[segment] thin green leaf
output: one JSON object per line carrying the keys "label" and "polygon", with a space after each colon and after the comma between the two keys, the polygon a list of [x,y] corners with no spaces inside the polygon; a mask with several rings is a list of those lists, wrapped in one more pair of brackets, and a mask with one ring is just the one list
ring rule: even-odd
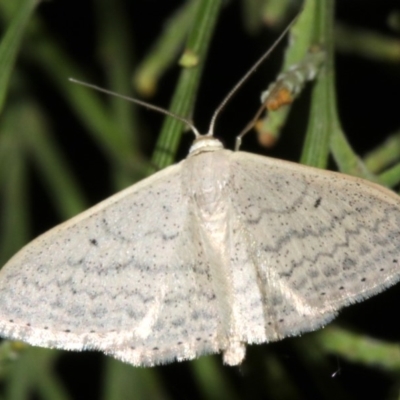
{"label": "thin green leaf", "polygon": [[369,171],[373,173],[380,173],[389,166],[400,159],[400,131],[390,136],[386,141],[376,148],[368,153],[364,158],[364,162]]}
{"label": "thin green leaf", "polygon": [[69,76],[80,77],[84,75],[83,73],[73,60],[54,43],[50,35],[46,35],[42,33],[44,35],[42,40],[33,48],[28,51],[30,57],[47,75],[51,79],[85,126],[96,142],[102,147],[104,154],[110,158],[111,162],[116,164],[120,163],[135,172],[142,167],[142,164],[137,162],[138,156],[133,150],[131,146],[127,144],[127,137],[120,133],[121,128],[110,111],[108,106],[101,101],[99,93],[91,91],[86,88],[80,87],[68,81]]}
{"label": "thin green leaf", "polygon": [[44,113],[32,102],[27,102],[20,107],[20,116],[19,120],[24,122],[18,125],[19,134],[26,148],[39,170],[41,176],[52,199],[61,216],[65,219],[70,218],[88,207],[88,204],[82,193],[76,180],[73,176],[64,158],[63,154],[58,148],[57,144],[52,137],[46,123]]}
{"label": "thin green leaf", "polygon": [[376,33],[372,31],[359,28],[354,28],[341,24],[337,24],[335,31],[335,38],[338,50],[344,53],[356,54],[363,57],[383,62],[389,62],[397,65],[400,60],[400,43],[398,38],[394,38],[384,35]]}
{"label": "thin green leaf", "polygon": [[[316,167],[325,168],[328,160],[330,134],[335,123],[335,104],[333,78],[333,47],[332,38],[333,22],[334,18],[333,13],[333,0],[328,0],[325,2],[316,2],[314,6],[315,17],[313,43],[318,43],[326,50],[326,58],[325,63],[320,72],[316,83],[313,88],[310,116],[301,158],[301,163]],[[308,1],[304,11],[307,11]]]}
{"label": "thin green leaf", "polygon": [[[206,58],[208,48],[220,9],[223,3],[223,0],[201,0],[198,4],[195,21],[185,49],[195,53],[200,61],[196,67],[183,69],[180,76],[171,104],[170,111],[181,116],[189,116],[192,112],[201,75]],[[184,128],[183,123],[170,117],[166,117],[163,127],[152,158],[152,165],[155,170],[161,169],[171,164],[174,160],[182,132]]]}
{"label": "thin green leaf", "polygon": [[14,121],[19,120],[20,114],[15,109],[5,114],[0,129],[0,192],[2,196],[0,245],[0,265],[3,265],[6,260],[21,247],[25,244],[29,237],[30,228],[27,198],[27,179],[26,156],[20,138],[15,133]]}
{"label": "thin green leaf", "polygon": [[0,44],[0,115],[2,111],[9,86],[12,73],[20,46],[26,29],[26,26],[34,10],[38,3],[38,0],[21,0],[19,6],[15,10],[16,14],[13,16],[8,28],[7,29]]}
{"label": "thin green leaf", "polygon": [[335,327],[329,327],[319,332],[316,336],[319,344],[326,352],[338,355],[349,361],[360,363],[367,366],[376,367],[393,372],[400,372],[400,346],[396,343],[389,343],[371,338],[371,337],[349,332],[349,331]]}
{"label": "thin green leaf", "polygon": [[171,17],[167,21],[162,32],[159,36],[156,42],[139,65],[136,70],[133,78],[134,86],[141,95],[150,96],[156,92],[159,79],[171,65],[175,62],[191,24],[194,20],[194,14],[198,6],[199,0],[192,0],[184,3],[182,7]]}
{"label": "thin green leaf", "polygon": [[170,398],[160,378],[158,377],[156,369],[140,368],[136,368],[111,358],[107,358],[106,363],[105,376],[102,399],[105,400],[122,400],[134,398],[135,400],[158,399],[168,400]]}
{"label": "thin green leaf", "polygon": [[[316,15],[318,3],[314,0],[307,0],[304,5],[304,9],[290,32],[289,44],[285,51],[285,59],[278,77],[285,74],[295,66],[305,61],[311,46],[317,44],[314,25],[318,22],[318,16]],[[291,109],[292,104],[288,104],[273,111],[269,111],[265,117],[259,121],[257,125],[258,137],[260,144],[268,147],[274,144],[278,139],[280,135],[282,127],[285,125]],[[320,67],[316,64],[314,68],[318,69]]]}
{"label": "thin green leaf", "polygon": [[195,374],[197,383],[202,394],[202,398],[209,399],[209,400],[227,398],[231,400],[235,400],[239,398],[234,389],[225,378],[218,364],[220,363],[220,359],[215,357],[202,357],[191,362],[191,367],[194,374]]}

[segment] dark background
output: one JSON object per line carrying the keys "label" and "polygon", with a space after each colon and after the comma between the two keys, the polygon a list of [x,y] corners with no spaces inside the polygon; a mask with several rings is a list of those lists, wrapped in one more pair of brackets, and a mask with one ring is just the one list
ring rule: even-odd
{"label": "dark background", "polygon": [[[298,354],[298,348],[313,346],[312,334],[306,334],[301,338],[286,339],[282,342],[250,347],[244,365],[239,368],[220,367],[225,378],[235,389],[238,398],[274,398],[264,382],[274,385],[272,378],[265,373],[264,360],[273,357],[279,360],[291,382],[305,399],[327,398],[320,389],[320,384],[334,393],[337,388],[350,399],[379,398],[397,398],[399,377],[372,368],[350,363],[343,359],[330,355],[323,367],[316,361],[306,366]],[[399,103],[398,96],[400,85],[399,65],[369,60],[356,55],[338,53],[335,58],[338,106],[341,122],[349,140],[356,152],[361,156],[382,142],[399,128]],[[205,131],[214,109],[233,85],[280,33],[281,27],[275,31],[266,27],[253,36],[243,30],[240,2],[227,1],[219,19],[203,77],[194,117],[194,121],[201,131]],[[49,112],[57,139],[91,203],[95,203],[112,194],[108,165],[101,151],[93,142],[46,75],[21,59],[18,66],[30,77],[31,91]],[[49,1],[41,4],[38,13],[55,39],[86,72],[93,82],[104,86],[102,70],[97,63],[96,51],[98,47],[95,22],[93,15],[95,2]],[[398,319],[399,288],[395,287],[372,299],[344,310],[335,323],[350,330],[388,341],[398,341],[400,334]],[[232,149],[235,136],[252,116],[258,105],[259,93],[267,87],[266,76],[272,81],[279,69],[284,46],[280,46],[257,75],[252,78],[228,106],[217,123],[216,134]],[[137,0],[124,3],[131,24],[134,62],[142,59],[159,34],[168,16],[181,5],[182,1]],[[72,398],[81,399],[101,398],[101,387],[105,357],[96,353],[64,353],[55,366],[61,381],[66,384]],[[391,12],[400,11],[398,1],[364,0],[338,0],[336,8],[337,21],[342,23],[396,37],[388,27],[387,20]],[[310,92],[309,87],[294,106],[288,123],[278,144],[271,151],[258,146],[255,135],[249,134],[244,141],[243,149],[295,161],[299,159],[306,126]],[[201,399],[203,395],[189,362],[157,367],[167,398],[186,399]],[[60,221],[38,177],[32,175],[32,189],[35,233],[39,234]],[[146,110],[140,110],[140,115],[147,127],[145,137],[141,138],[144,153],[150,158],[163,117]],[[158,93],[148,101],[167,108],[180,69],[176,67],[169,70],[160,83]],[[183,139],[179,154],[180,159],[186,155],[192,139],[189,133]],[[309,375],[310,366],[316,375]]]}
{"label": "dark background", "polygon": [[[396,99],[399,86],[398,69],[396,65],[366,59],[359,56],[339,53],[336,57],[336,71],[338,107],[342,124],[348,138],[358,154],[363,155],[383,141],[386,136],[398,128],[397,105]],[[240,1],[231,1],[226,3],[218,22],[208,57],[195,109],[194,120],[200,131],[206,131],[213,111],[229,90],[252,64],[273,42],[283,28],[269,29],[265,27],[256,34],[250,36],[243,28]],[[95,36],[96,28],[93,13],[93,5],[90,1],[79,2],[79,8],[60,2],[45,2],[39,7],[39,11],[55,38],[71,56],[86,70],[91,82],[102,85],[103,79],[101,68],[97,63],[96,52],[100,48]],[[88,175],[89,185],[95,184],[99,163],[93,158],[102,154],[96,154],[92,143],[87,143],[76,118],[52,89],[51,84],[46,76],[37,71],[33,83],[39,97],[51,109],[59,136],[78,164],[84,163],[84,168],[76,167],[79,174]],[[231,101],[218,120],[215,134],[224,140],[227,146],[232,148],[235,136],[250,119],[259,105],[259,94],[275,78],[281,64],[284,47],[284,43],[277,50]],[[142,59],[160,33],[166,20],[183,2],[175,1],[137,0],[124,5],[131,21],[133,66]],[[388,28],[387,19],[396,8],[396,1],[360,0],[338,0],[336,8],[337,21],[351,26],[367,29],[394,37],[395,33]],[[274,149],[268,151],[259,147],[254,135],[247,135],[242,148],[295,161],[299,159],[304,132],[307,120],[309,89],[302,97],[293,108],[294,117],[290,119],[281,140]],[[156,95],[146,100],[167,108],[179,73],[179,67],[169,69],[160,82]],[[141,109],[141,116],[149,127],[143,140],[143,149],[150,155],[164,116]],[[193,137],[189,134],[184,137],[179,158],[185,157]],[[100,192],[96,202],[105,196],[104,180],[94,190]],[[293,12],[297,8],[294,1]],[[91,157],[87,157],[89,150]]]}

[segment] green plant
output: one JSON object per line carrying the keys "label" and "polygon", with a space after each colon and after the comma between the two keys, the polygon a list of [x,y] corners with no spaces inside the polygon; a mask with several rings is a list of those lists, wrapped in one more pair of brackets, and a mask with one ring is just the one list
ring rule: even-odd
{"label": "green plant", "polygon": [[[239,28],[239,6],[218,0],[193,0],[179,5],[162,27],[146,15],[146,25],[161,32],[154,36],[154,45],[139,62],[134,59],[134,50],[148,31],[143,28],[136,30],[130,19],[141,7],[121,1],[99,0],[87,16],[85,3],[74,11],[90,22],[83,32],[94,37],[95,51],[89,55],[75,55],[58,34],[67,32],[55,25],[45,11],[58,5],[28,0],[5,0],[0,3],[0,21],[4,32],[0,45],[0,178],[1,212],[0,258],[3,263],[36,233],[83,210],[95,201],[144,177],[148,172],[162,168],[176,160],[184,126],[176,120],[166,118],[155,145],[152,120],[161,118],[118,99],[110,98],[67,82],[70,76],[98,83],[122,94],[130,94],[132,80],[143,95],[157,92],[169,67],[176,63],[183,46],[195,67],[182,66],[170,108],[179,115],[190,116],[194,112],[196,95],[209,88],[207,96],[216,97],[220,77],[201,76],[206,62],[215,63],[207,54],[212,48],[211,40],[217,40],[217,27],[223,23],[226,48],[221,58],[225,57]],[[365,319],[374,318],[365,331],[356,324],[348,330],[333,325],[323,330],[278,343],[252,347],[242,368],[224,368],[217,356],[204,357],[190,362],[149,369],[134,368],[98,354],[73,354],[27,347],[3,341],[0,354],[0,398],[13,400],[31,398],[33,393],[44,399],[93,398],[111,399],[126,398],[275,398],[357,398],[369,391],[359,387],[369,383],[354,377],[361,372],[352,366],[359,364],[371,380],[382,387],[379,398],[395,392],[398,386],[398,348],[383,339],[398,340],[398,332],[389,328],[381,331],[376,326],[378,317],[364,304],[356,308]],[[306,0],[303,20],[293,29],[294,43],[286,48],[284,69],[302,59],[309,45],[316,42],[323,45],[328,56],[309,95],[311,106],[309,117],[304,96],[289,115],[283,116],[278,126],[288,117],[288,127],[275,153],[323,168],[327,166],[330,151],[341,171],[377,180],[392,187],[400,182],[398,134],[370,154],[364,162],[352,149],[337,117],[333,55],[334,44],[344,53],[359,52],[365,64],[372,55],[382,64],[399,63],[398,42],[382,35],[359,35],[358,29],[341,26],[335,37],[333,30],[333,1]],[[265,48],[260,30],[263,23],[275,24],[282,28],[290,7],[288,1],[244,1],[240,2],[248,43],[256,43],[255,59]],[[247,85],[256,89],[253,105],[247,99],[239,104],[235,98],[229,106],[248,115],[239,122],[244,124],[258,106],[258,94],[267,87],[266,68],[261,68]],[[237,118],[226,110],[218,122],[217,135],[225,122],[231,128],[225,135],[230,144],[240,129]],[[245,70],[255,60],[243,60],[244,48],[237,42],[234,60]],[[249,135],[244,139],[244,146],[262,152]],[[356,311],[348,309],[342,324],[349,325]],[[382,122],[376,145],[382,143],[383,132],[388,129],[381,116]],[[355,108],[364,95],[353,90]],[[391,85],[395,85],[398,74],[389,69]],[[42,202],[50,204],[57,216],[49,214]],[[223,74],[229,75],[233,63],[226,62]],[[230,24],[222,22],[224,17],[238,19]],[[78,176],[86,169],[90,171],[91,177]],[[77,385],[78,367],[83,377]],[[368,337],[382,334],[382,341]],[[186,152],[189,140],[183,139]],[[343,371],[332,379],[331,373]],[[391,124],[398,128],[398,118]],[[234,85],[240,73],[229,84]],[[217,96],[215,107],[223,96]],[[390,96],[384,99],[390,107]],[[389,306],[395,301],[389,296]],[[389,324],[395,312],[393,306]],[[79,166],[73,166],[76,158]]]}

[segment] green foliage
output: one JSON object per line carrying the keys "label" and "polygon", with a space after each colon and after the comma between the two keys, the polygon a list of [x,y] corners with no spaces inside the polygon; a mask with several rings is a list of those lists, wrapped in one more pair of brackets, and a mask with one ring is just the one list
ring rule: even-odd
{"label": "green foliage", "polygon": [[[223,74],[236,73],[236,63],[249,67],[265,49],[265,43],[288,23],[293,1],[242,0],[241,4],[219,0],[188,0],[174,7],[153,3],[154,11],[142,17],[139,2],[103,0],[77,7],[67,2],[38,2],[34,0],[1,0],[0,5],[0,161],[0,260],[2,264],[37,233],[80,212],[94,202],[177,160],[184,124],[166,117],[156,142],[154,136],[154,114],[116,98],[105,98],[101,94],[70,83],[68,76],[95,82],[122,94],[157,95],[166,81],[174,80],[170,72],[180,70],[169,110],[181,116],[192,117],[198,92],[215,97],[221,76],[203,76],[204,66],[215,62],[209,53],[226,60]],[[244,365],[239,368],[224,368],[218,356],[203,357],[194,361],[147,369],[136,368],[95,353],[72,354],[60,351],[39,349],[5,341],[0,344],[0,399],[48,399],[97,398],[105,400],[190,398],[219,399],[259,398],[288,399],[312,398],[331,399],[366,398],[374,386],[382,389],[374,398],[398,398],[400,352],[389,340],[398,340],[400,332],[391,327],[397,309],[389,298],[390,315],[385,322],[389,328],[379,330],[373,320],[380,311],[371,311],[370,303],[356,308],[368,323],[360,326],[345,317],[356,311],[345,311],[344,323],[349,329],[335,327],[278,343],[250,347]],[[371,143],[365,164],[348,143],[355,129],[366,130],[361,124],[345,133],[341,123],[335,78],[334,48],[341,49],[343,58],[351,54],[366,65],[377,60],[381,68],[399,63],[399,43],[386,35],[341,24],[335,35],[333,1],[306,0],[302,16],[292,30],[290,43],[286,46],[282,71],[299,61],[314,43],[325,49],[326,59],[312,88],[309,109],[306,96],[300,97],[298,110],[287,107],[268,120],[277,136],[286,127],[276,153],[324,169],[332,155],[340,171],[379,181],[392,186],[400,182],[400,150],[398,133],[383,141],[388,132],[399,127],[398,117],[388,126],[384,122],[389,116],[376,115],[380,129]],[[252,100],[227,105],[250,117],[259,106],[258,98],[267,85],[265,68],[260,68],[250,86],[258,85]],[[254,43],[254,60],[243,60],[244,47],[237,40],[239,31],[246,43]],[[177,67],[179,55],[186,52],[198,61],[194,67]],[[240,131],[236,117],[231,115],[233,122],[225,137],[230,143]],[[78,13],[85,26],[76,26],[62,15],[66,6],[70,16]],[[92,40],[80,53],[66,44],[72,36],[76,45]],[[220,34],[226,43],[217,55],[211,51]],[[353,89],[353,105],[361,104],[363,94]],[[398,71],[386,70],[392,83],[399,80]],[[367,370],[372,382],[357,379],[357,374]],[[222,97],[208,99],[216,107]],[[253,139],[246,137],[243,145],[250,147]],[[132,21],[146,20],[139,29]],[[232,75],[231,87],[241,77]],[[254,151],[264,152],[260,146],[253,143]],[[136,49],[145,55],[135,60]],[[382,98],[389,107],[391,100],[383,94]],[[163,20],[156,19],[159,5]],[[155,32],[150,43],[145,36]],[[376,96],[370,99],[379,108]],[[84,52],[93,45],[90,55]],[[81,176],[86,171],[93,177]],[[146,48],[140,47],[145,38]]]}

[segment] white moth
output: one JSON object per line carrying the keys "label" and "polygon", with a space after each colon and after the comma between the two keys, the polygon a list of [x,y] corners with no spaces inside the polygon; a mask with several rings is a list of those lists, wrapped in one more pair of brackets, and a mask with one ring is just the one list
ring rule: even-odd
{"label": "white moth", "polygon": [[3,337],[22,340],[34,345],[72,350],[96,349],[136,366],[147,366],[179,360],[188,360],[205,354],[222,352],[225,364],[234,365],[241,363],[245,354],[245,344],[269,342],[319,328],[334,318],[340,308],[364,299],[383,290],[400,279],[400,198],[389,190],[362,179],[239,151],[226,151],[210,130],[205,136],[198,133],[186,159],[126,189],[44,234],[26,246],[9,261],[0,272],[0,333]]}

